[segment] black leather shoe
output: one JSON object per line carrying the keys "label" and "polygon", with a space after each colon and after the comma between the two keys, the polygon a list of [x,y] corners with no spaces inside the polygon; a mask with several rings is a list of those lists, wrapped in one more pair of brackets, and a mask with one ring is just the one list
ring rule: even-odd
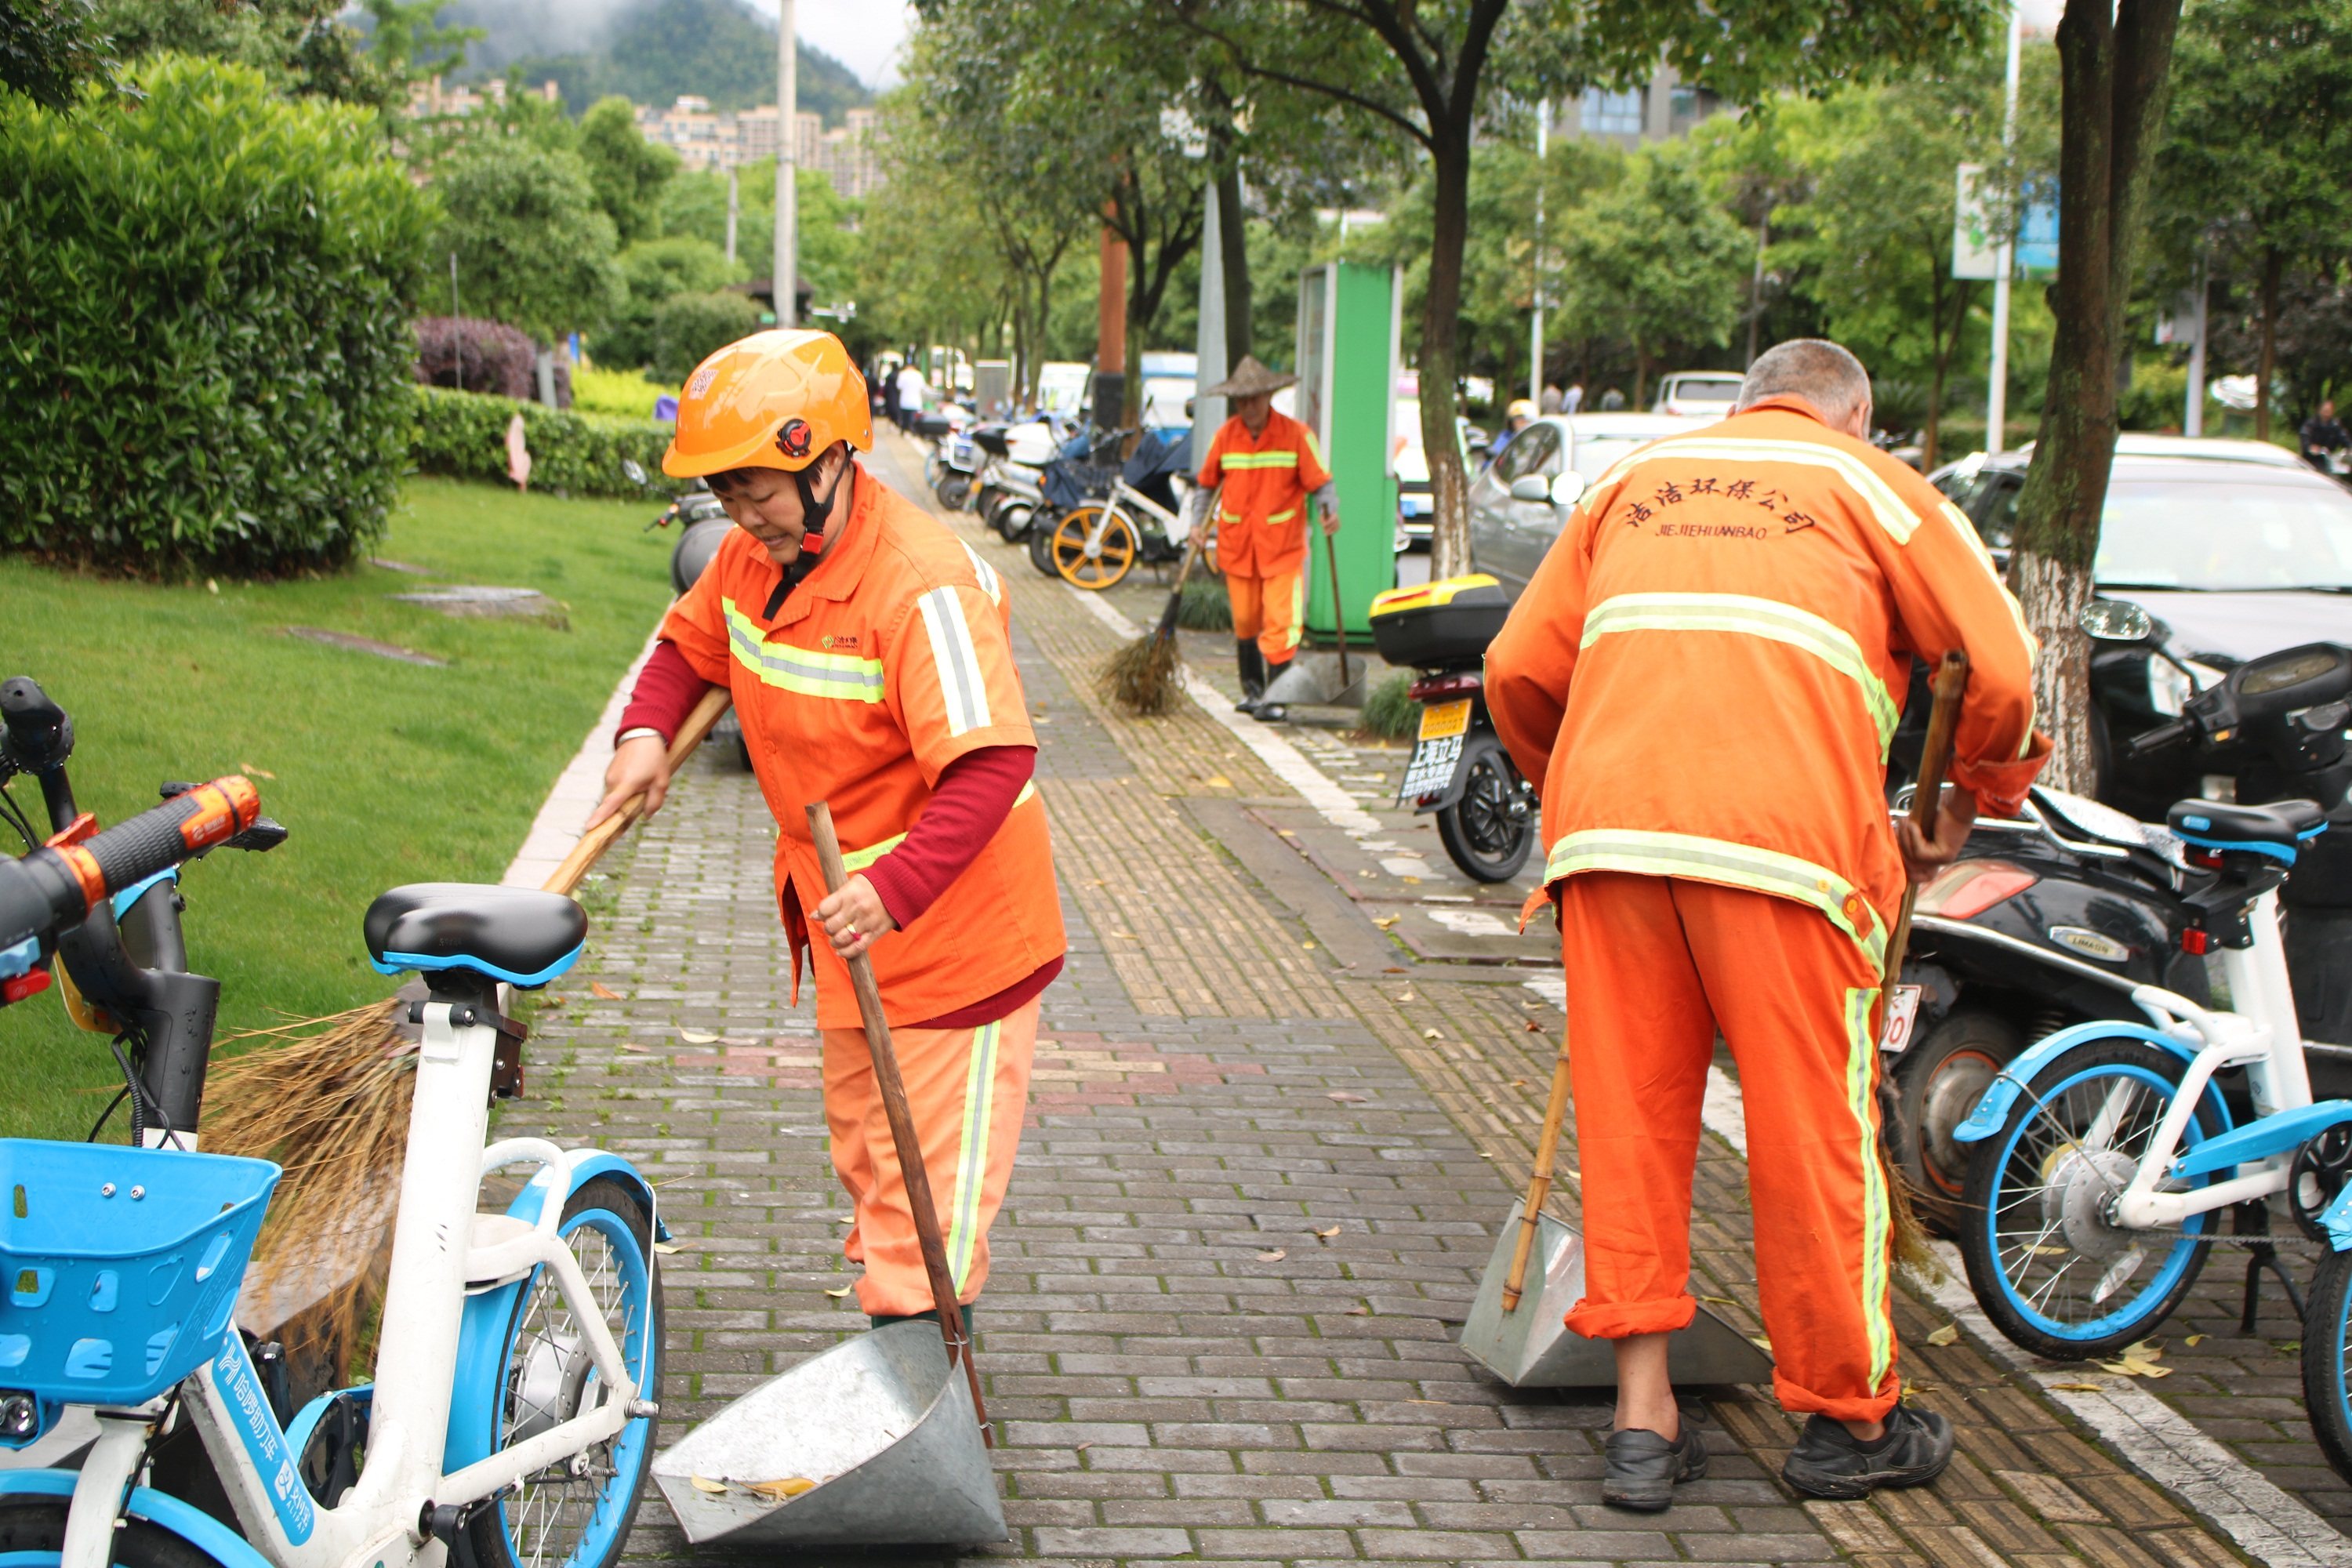
{"label": "black leather shoe", "polygon": [[1612,1431],[1605,1445],[1601,1500],[1607,1506],[1641,1512],[1661,1512],[1670,1506],[1675,1485],[1704,1477],[1707,1462],[1707,1449],[1689,1421],[1683,1421],[1677,1439],[1671,1441],[1647,1428]]}
{"label": "black leather shoe", "polygon": [[1866,1444],[1852,1436],[1842,1424],[1819,1414],[1811,1415],[1784,1467],[1783,1477],[1793,1489],[1806,1496],[1828,1500],[1857,1500],[1880,1488],[1908,1488],[1929,1483],[1944,1471],[1954,1454],[1956,1439],[1948,1420],[1937,1414],[1897,1405],[1885,1418],[1885,1432],[1878,1441]]}

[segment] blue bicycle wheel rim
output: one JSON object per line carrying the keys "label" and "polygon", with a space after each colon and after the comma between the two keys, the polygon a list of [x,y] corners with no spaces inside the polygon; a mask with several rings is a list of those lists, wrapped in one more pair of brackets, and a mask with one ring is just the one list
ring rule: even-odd
{"label": "blue bicycle wheel rim", "polygon": [[[2190,1265],[2208,1215],[2193,1215],[2182,1226],[2184,1236],[2165,1257],[2160,1268],[2146,1285],[2130,1295],[2122,1308],[2094,1320],[2074,1324],[2043,1313],[2022,1296],[2001,1260],[2004,1249],[2000,1226],[2001,1186],[1998,1181],[1979,1223],[1984,1226],[2000,1290],[2011,1310],[2034,1330],[2056,1339],[2085,1342],[2101,1340],[2129,1330],[2161,1306]],[[2154,1089],[2168,1102],[2177,1095],[2178,1083],[2146,1067],[2111,1062],[2082,1070],[2037,1093],[2042,1104],[2056,1102],[2077,1084],[2101,1078],[2125,1077]],[[2006,1135],[2000,1148],[1997,1171],[2006,1173],[2020,1140],[2044,1112],[2030,1100],[2027,1110]],[[2202,1142],[2205,1133],[2193,1115],[2181,1133],[2184,1151]],[[2202,1186],[2210,1177],[2196,1180]]]}
{"label": "blue bicycle wheel rim", "polygon": [[[588,1208],[562,1223],[558,1233],[567,1238],[583,1226],[593,1226],[604,1238],[621,1272],[627,1327],[618,1338],[623,1360],[641,1393],[657,1386],[660,1349],[650,1331],[653,1306],[649,1262],[634,1230],[621,1215],[606,1208]],[[648,1458],[651,1419],[640,1416],[627,1422],[611,1444],[614,1474],[597,1494],[591,1516],[562,1567],[601,1561],[619,1544],[616,1539],[642,1481]],[[501,1352],[497,1387],[501,1401],[497,1422],[497,1447],[506,1444],[509,1413],[503,1407],[515,1340],[510,1330]],[[498,1524],[512,1556],[513,1529],[507,1511],[509,1499],[501,1497],[497,1505]],[[541,1271],[535,1270],[524,1282],[520,1300],[528,1304],[539,1283]]]}

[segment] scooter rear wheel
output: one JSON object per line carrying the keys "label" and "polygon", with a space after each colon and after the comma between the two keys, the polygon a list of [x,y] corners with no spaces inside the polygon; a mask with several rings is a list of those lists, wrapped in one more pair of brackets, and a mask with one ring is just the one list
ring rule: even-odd
{"label": "scooter rear wheel", "polygon": [[1465,874],[1482,883],[1500,883],[1516,875],[1528,858],[1535,837],[1534,816],[1515,815],[1513,808],[1520,791],[1519,775],[1498,741],[1491,734],[1475,733],[1467,742],[1464,761],[1465,786],[1459,798],[1435,814],[1439,837],[1449,857]]}
{"label": "scooter rear wheel", "polygon": [[[467,1536],[477,1568],[606,1568],[619,1560],[635,1514],[653,1450],[655,1417],[640,1416],[627,1422],[616,1437],[526,1477],[473,1521]],[[643,1399],[659,1398],[663,1311],[650,1221],[637,1194],[619,1180],[602,1176],[583,1184],[568,1200],[560,1224]],[[510,1445],[585,1409],[608,1394],[588,1361],[584,1341],[554,1279],[542,1268],[525,1281],[517,1300],[496,1384],[483,1394],[498,1401],[493,1429],[501,1447]]]}
{"label": "scooter rear wheel", "polygon": [[[2180,1059],[2142,1041],[2121,1037],[2089,1041],[2066,1052],[2038,1074],[1995,1135],[1973,1145],[1959,1244],[1972,1291],[1990,1321],[2011,1341],[2040,1356],[2068,1360],[2114,1353],[2154,1331],[2192,1288],[2206,1261],[2211,1214],[2193,1215],[2178,1229],[2127,1230],[2112,1224],[2105,1206],[2129,1182],[2179,1089]],[[2209,1093],[2188,1121],[2180,1143],[2184,1151],[2222,1130]]]}
{"label": "scooter rear wheel", "polygon": [[1915,1210],[1927,1228],[1944,1237],[1957,1237],[1965,1222],[1965,1195],[1969,1172],[1969,1146],[1957,1142],[1953,1133],[2001,1069],[2022,1047],[2018,1029],[1998,1015],[1964,1007],[1947,1016],[1895,1060],[1891,1075],[1895,1096],[1893,1138],[1901,1173],[1912,1190]]}

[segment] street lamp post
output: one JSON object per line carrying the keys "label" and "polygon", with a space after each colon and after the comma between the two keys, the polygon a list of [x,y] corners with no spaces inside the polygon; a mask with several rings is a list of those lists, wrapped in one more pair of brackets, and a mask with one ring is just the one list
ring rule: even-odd
{"label": "street lamp post", "polygon": [[[2014,263],[2013,234],[2018,215],[2012,212],[2002,225],[1995,253],[1995,269],[1991,330],[1991,351],[1988,379],[1986,451],[1996,454],[2003,451],[2011,278]],[[2005,162],[2013,160],[2020,75],[2021,13],[2013,3],[2008,19],[2003,142]]]}
{"label": "street lamp post", "polygon": [[779,110],[773,249],[772,276],[776,325],[782,329],[794,325],[796,284],[795,270],[796,232],[796,74],[795,0],[779,0],[778,98]]}
{"label": "street lamp post", "polygon": [[1528,398],[1539,406],[1542,392],[1544,333],[1543,252],[1545,219],[1544,200],[1544,178],[1548,152],[1549,105],[1548,98],[1538,105],[1537,128],[1538,181],[1535,205],[1535,226]]}

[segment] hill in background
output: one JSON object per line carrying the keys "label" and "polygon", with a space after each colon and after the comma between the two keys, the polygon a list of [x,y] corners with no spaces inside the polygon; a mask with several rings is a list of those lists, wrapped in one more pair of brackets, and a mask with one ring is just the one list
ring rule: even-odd
{"label": "hill in background", "polygon": [[[567,108],[576,116],[603,96],[618,93],[640,103],[666,107],[680,95],[700,95],[719,110],[749,109],[775,101],[776,24],[736,0],[455,0],[443,14],[445,22],[484,27],[488,37],[469,47],[467,77],[503,76],[517,68],[527,84],[556,79]],[[803,41],[797,52],[797,102],[801,111],[821,113],[828,127],[841,124],[845,110],[871,102],[872,94],[845,64]]]}

